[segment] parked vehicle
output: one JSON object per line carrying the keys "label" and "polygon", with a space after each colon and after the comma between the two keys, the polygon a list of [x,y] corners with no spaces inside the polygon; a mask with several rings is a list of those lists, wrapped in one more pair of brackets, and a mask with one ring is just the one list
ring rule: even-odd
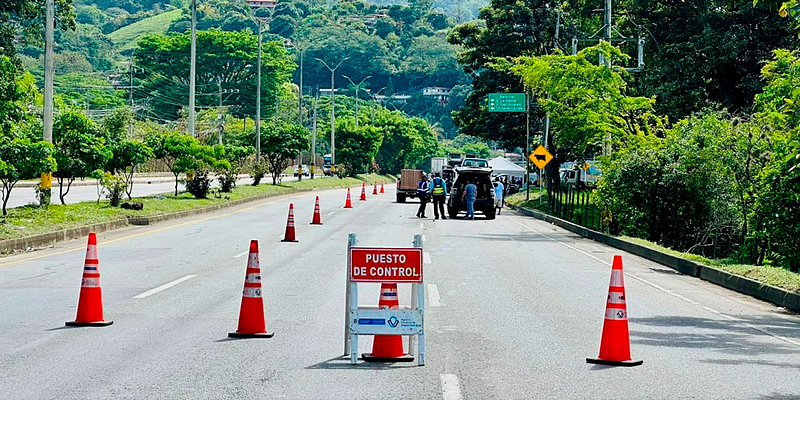
{"label": "parked vehicle", "polygon": [[447,204],[449,217],[454,218],[461,212],[467,212],[466,203],[461,197],[468,180],[477,186],[477,198],[473,206],[475,211],[483,213],[487,219],[495,219],[496,212],[494,200],[495,195],[491,178],[492,168],[470,167],[459,167],[454,169],[456,176]]}
{"label": "parked vehicle", "polygon": [[443,157],[432,157],[431,160],[431,167],[430,172],[432,176],[437,173],[442,174],[444,168],[448,163],[448,159]]}
{"label": "parked vehicle", "polygon": [[330,154],[325,154],[323,160],[323,174],[326,175],[332,175],[331,173],[332,159],[332,155]]}
{"label": "parked vehicle", "polygon": [[567,163],[560,165],[563,167],[559,169],[559,175],[562,183],[566,185],[573,185],[579,188],[590,187],[588,188],[595,187],[599,179],[602,175],[602,171],[596,163],[596,161],[587,161],[586,163],[589,165],[588,170],[583,168],[576,163]]}
{"label": "parked vehicle", "polygon": [[472,157],[473,158],[466,158],[462,161],[461,166],[466,167],[471,167],[488,168],[489,166],[488,160],[480,158],[476,158]]}
{"label": "parked vehicle", "polygon": [[417,198],[417,186],[422,177],[423,173],[421,170],[411,169],[403,169],[397,183],[396,194],[396,199],[398,203],[404,203],[408,197]]}

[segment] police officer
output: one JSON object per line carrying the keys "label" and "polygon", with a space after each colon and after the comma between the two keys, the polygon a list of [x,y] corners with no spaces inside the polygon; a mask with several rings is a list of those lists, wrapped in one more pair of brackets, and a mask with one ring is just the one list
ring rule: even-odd
{"label": "police officer", "polygon": [[439,219],[440,212],[442,219],[447,219],[445,215],[444,204],[447,194],[447,186],[445,181],[441,178],[440,173],[436,172],[433,181],[431,182],[430,191],[432,197],[435,219]]}
{"label": "police officer", "polygon": [[420,206],[416,216],[419,218],[426,218],[425,213],[428,200],[428,195],[430,186],[428,180],[427,175],[423,174],[421,179],[418,184],[417,191],[418,198],[420,199]]}

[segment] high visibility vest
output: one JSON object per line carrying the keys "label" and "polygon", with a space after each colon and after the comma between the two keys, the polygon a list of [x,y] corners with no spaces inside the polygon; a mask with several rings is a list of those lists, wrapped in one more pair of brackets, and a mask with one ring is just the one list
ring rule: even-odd
{"label": "high visibility vest", "polygon": [[418,194],[427,194],[429,188],[428,185],[427,181],[422,181],[418,182],[418,186],[417,190]]}
{"label": "high visibility vest", "polygon": [[433,190],[432,192],[434,196],[439,196],[444,195],[444,182],[440,179],[434,179],[433,184]]}

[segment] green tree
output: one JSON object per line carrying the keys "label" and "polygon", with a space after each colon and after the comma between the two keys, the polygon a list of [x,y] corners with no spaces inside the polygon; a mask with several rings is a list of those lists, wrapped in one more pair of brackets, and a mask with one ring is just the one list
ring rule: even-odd
{"label": "green tree", "polygon": [[341,167],[342,174],[346,176],[352,176],[358,174],[367,172],[370,168],[377,152],[380,147],[382,139],[381,130],[373,126],[360,126],[356,127],[354,121],[349,118],[345,118],[336,124],[337,149],[336,158],[337,165]]}
{"label": "green tree", "polygon": [[75,179],[87,177],[97,170],[103,168],[112,156],[111,150],[105,145],[106,141],[101,130],[91,120],[81,113],[67,112],[56,117],[53,128],[53,136],[55,143],[55,150],[54,155],[58,168],[53,172],[59,183],[59,196],[61,203],[65,204],[64,199]]}
{"label": "green tree", "polygon": [[[277,179],[281,172],[287,168],[292,158],[295,158],[300,152],[308,149],[309,145],[309,135],[307,129],[299,125],[286,123],[281,121],[271,121],[262,125],[261,130],[261,155],[268,165],[273,178],[273,185],[277,185]],[[254,134],[249,135],[255,140],[254,139]]]}
{"label": "green tree", "polygon": [[112,141],[109,147],[113,154],[106,168],[111,172],[120,175],[125,179],[126,187],[125,192],[130,200],[132,197],[132,191],[134,183],[134,175],[137,167],[145,162],[154,156],[153,150],[144,143],[140,141],[132,140],[124,140],[120,141]]}
{"label": "green tree", "polygon": [[[15,37],[21,34],[23,42],[28,43],[41,40],[44,25],[44,12],[45,0],[3,0],[0,4],[0,56],[4,55],[12,58],[16,53]],[[55,0],[56,24],[63,29],[74,29],[74,11],[71,5],[73,0]]]}
{"label": "green tree", "polygon": [[[3,217],[7,215],[6,206],[13,188],[19,180],[38,177],[41,173],[53,171],[56,167],[56,162],[52,155],[54,150],[52,144],[44,142],[32,142],[26,139],[16,139],[8,143],[0,144],[0,181],[2,185],[2,197],[3,201],[2,210]],[[4,160],[9,162],[3,164]]]}
{"label": "green tree", "polygon": [[200,145],[196,139],[190,136],[177,132],[169,132],[167,133],[154,133],[149,135],[146,140],[147,144],[153,151],[155,158],[162,160],[175,177],[175,182],[174,195],[178,195],[179,175],[197,167],[197,159],[195,155]]}

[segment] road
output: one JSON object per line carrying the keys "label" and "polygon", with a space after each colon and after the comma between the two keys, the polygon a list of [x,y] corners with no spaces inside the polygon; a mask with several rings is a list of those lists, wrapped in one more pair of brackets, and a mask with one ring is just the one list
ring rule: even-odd
{"label": "road", "polygon": [[[174,193],[174,178],[163,178],[159,177],[149,178],[138,178],[133,187],[132,197],[140,197],[158,194],[167,194]],[[97,185],[73,185],[65,198],[66,204],[71,204],[88,201],[96,201],[98,197]],[[17,187],[12,190],[7,207],[12,208],[38,203],[35,188],[29,187]],[[60,204],[58,193],[58,186],[56,182],[53,185],[51,203]],[[252,179],[246,177],[236,181],[239,185],[252,183]],[[297,180],[293,177],[283,177],[282,182]],[[185,191],[185,185],[179,184],[179,192]],[[212,183],[212,187],[218,187],[218,183],[215,178]],[[271,177],[267,176],[262,182],[271,182]]]}
{"label": "road", "polygon": [[[342,190],[320,191],[324,226],[310,226],[314,193],[285,196],[193,218],[145,227],[135,227],[99,235],[99,253],[106,318],[116,322],[105,328],[66,328],[62,323],[75,317],[86,240],[67,242],[53,248],[0,260],[0,363],[0,399],[26,399],[775,399],[800,398],[800,319],[771,305],[681,274],[644,259],[623,252],[633,357],[644,360],[642,367],[618,368],[587,364],[584,359],[598,354],[612,256],[620,251],[573,235],[549,224],[506,211],[494,221],[416,219],[416,203],[394,204],[392,187],[384,194],[355,204],[354,210],[344,210]],[[342,355],[347,234],[356,231],[361,245],[410,246],[414,234],[422,233],[429,262],[425,267],[425,282],[429,284],[426,323],[428,354],[425,367],[412,363],[351,365]],[[232,340],[225,336],[236,328],[249,239],[259,239],[268,331],[276,332],[272,339]],[[295,205],[299,243],[280,243],[289,202]],[[363,285],[360,304],[377,305],[378,286]],[[400,285],[400,304],[409,304],[409,287]],[[360,337],[360,352],[370,352],[371,337]],[[144,298],[142,293],[191,277]]]}

